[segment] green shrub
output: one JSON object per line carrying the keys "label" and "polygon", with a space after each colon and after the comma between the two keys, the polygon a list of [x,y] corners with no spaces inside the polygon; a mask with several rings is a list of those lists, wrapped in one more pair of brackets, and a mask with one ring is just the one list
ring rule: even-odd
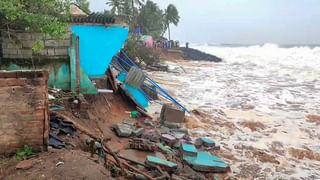
{"label": "green shrub", "polygon": [[139,66],[141,63],[141,61],[148,65],[151,65],[159,62],[160,56],[159,52],[156,49],[152,48],[147,48],[137,39],[139,38],[133,35],[130,35],[125,45],[124,50],[130,58],[136,62]]}
{"label": "green shrub", "polygon": [[32,147],[30,147],[26,145],[24,147],[18,150],[17,150],[16,154],[16,158],[19,160],[25,159],[25,158],[30,156],[33,155]]}

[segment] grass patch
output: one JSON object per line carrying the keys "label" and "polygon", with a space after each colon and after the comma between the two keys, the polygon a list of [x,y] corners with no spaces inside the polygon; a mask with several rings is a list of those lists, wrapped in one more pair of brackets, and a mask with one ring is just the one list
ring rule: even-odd
{"label": "grass patch", "polygon": [[22,148],[20,149],[16,152],[16,159],[18,160],[22,160],[27,158],[28,157],[33,155],[33,153],[32,148],[26,145]]}

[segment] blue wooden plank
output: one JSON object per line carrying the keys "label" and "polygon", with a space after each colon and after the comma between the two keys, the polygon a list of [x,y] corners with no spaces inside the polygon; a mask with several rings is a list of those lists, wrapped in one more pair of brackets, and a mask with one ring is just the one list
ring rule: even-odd
{"label": "blue wooden plank", "polygon": [[126,76],[127,74],[123,72],[118,75],[117,79],[124,84],[125,91],[130,94],[133,99],[140,107],[147,108],[149,106],[149,102],[148,98],[147,98],[142,90],[138,88],[136,88],[125,83]]}

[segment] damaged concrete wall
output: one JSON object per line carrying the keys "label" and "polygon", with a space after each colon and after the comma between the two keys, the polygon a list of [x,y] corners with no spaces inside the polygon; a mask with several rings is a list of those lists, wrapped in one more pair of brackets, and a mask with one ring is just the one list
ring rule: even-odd
{"label": "damaged concrete wall", "polygon": [[48,80],[48,73],[45,71],[1,72],[0,70],[0,154],[8,154],[15,153],[17,149],[21,148],[25,145],[32,147],[34,151],[39,151],[43,150],[47,147],[48,137],[48,126],[49,128],[48,119],[48,88],[47,84]]}
{"label": "damaged concrete wall", "polygon": [[[68,48],[71,44],[71,33],[66,34],[64,38],[60,39],[56,39],[42,33],[36,33],[16,32],[11,34],[10,37],[5,33],[0,31],[0,59],[32,59],[30,58],[38,59],[68,59]],[[40,53],[33,52],[32,49],[34,47],[35,43],[37,43],[44,47]]]}

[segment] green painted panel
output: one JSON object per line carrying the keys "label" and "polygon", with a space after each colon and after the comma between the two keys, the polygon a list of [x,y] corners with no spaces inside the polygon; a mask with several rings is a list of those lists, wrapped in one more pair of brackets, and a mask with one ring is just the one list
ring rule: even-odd
{"label": "green painted panel", "polygon": [[[44,69],[48,71],[49,73],[48,86],[52,88],[56,88],[64,90],[70,90],[71,92],[71,85],[70,68],[69,64],[60,62],[54,62],[53,60],[53,62],[46,65],[39,66],[35,67],[31,67],[25,66],[26,67],[15,65],[17,64],[10,64],[9,66],[3,67],[3,65],[0,69],[3,70],[13,71],[16,70],[25,70],[40,69]],[[96,94],[98,93],[96,88],[91,81],[84,71],[80,68],[80,93],[85,94]]]}

